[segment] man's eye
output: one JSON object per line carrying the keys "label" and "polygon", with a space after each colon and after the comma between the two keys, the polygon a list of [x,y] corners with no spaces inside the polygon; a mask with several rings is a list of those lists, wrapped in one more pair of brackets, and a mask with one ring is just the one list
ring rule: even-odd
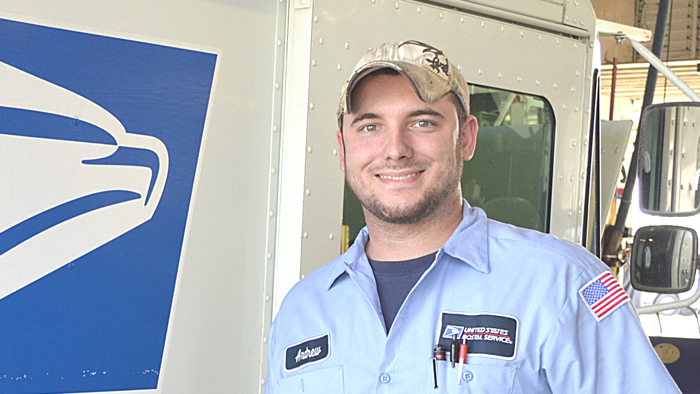
{"label": "man's eye", "polygon": [[377,126],[373,124],[370,124],[365,126],[364,125],[363,130],[370,132],[373,132],[377,130]]}
{"label": "man's eye", "polygon": [[426,120],[421,120],[416,123],[417,126],[422,128],[431,126],[430,125],[430,122]]}

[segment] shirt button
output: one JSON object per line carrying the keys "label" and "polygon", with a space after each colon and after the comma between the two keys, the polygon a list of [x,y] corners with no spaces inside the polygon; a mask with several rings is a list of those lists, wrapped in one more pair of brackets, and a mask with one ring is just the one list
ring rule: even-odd
{"label": "shirt button", "polygon": [[464,371],[462,375],[462,379],[467,382],[471,381],[472,380],[474,376],[473,375],[470,371]]}
{"label": "shirt button", "polygon": [[391,378],[389,374],[388,374],[385,373],[380,376],[380,382],[385,383],[385,384],[390,382]]}

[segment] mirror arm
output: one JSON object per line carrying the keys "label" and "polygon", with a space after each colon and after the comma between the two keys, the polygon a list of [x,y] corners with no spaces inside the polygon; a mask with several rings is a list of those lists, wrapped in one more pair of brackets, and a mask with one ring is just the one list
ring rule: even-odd
{"label": "mirror arm", "polygon": [[688,307],[697,301],[700,297],[700,286],[698,286],[694,294],[690,297],[684,300],[682,300],[665,303],[651,305],[638,307],[637,310],[638,314],[646,314],[657,313],[666,310]]}
{"label": "mirror arm", "polygon": [[[661,72],[665,77],[675,85],[694,102],[700,102],[700,96],[669,68],[656,56],[641,43],[624,35],[622,38],[628,38],[634,49],[643,57],[655,68]],[[617,39],[620,36],[616,36]]]}

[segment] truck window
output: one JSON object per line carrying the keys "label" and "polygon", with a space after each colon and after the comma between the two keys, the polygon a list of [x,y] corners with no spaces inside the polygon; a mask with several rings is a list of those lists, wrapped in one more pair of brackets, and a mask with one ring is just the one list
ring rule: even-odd
{"label": "truck window", "polygon": [[[552,107],[544,97],[536,96],[477,85],[471,85],[470,113],[478,119],[479,131],[474,157],[464,164],[464,170],[461,180],[463,195],[472,206],[480,207],[485,210],[489,218],[527,228],[547,231],[552,160],[551,151],[554,127],[554,119]],[[346,184],[344,197],[342,253],[349,246],[365,223],[361,205]]]}

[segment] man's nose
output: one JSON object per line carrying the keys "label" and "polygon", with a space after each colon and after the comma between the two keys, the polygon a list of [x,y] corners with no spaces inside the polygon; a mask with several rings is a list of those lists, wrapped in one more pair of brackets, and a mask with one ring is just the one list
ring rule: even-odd
{"label": "man's nose", "polygon": [[388,160],[398,160],[411,158],[413,154],[411,136],[407,130],[400,126],[392,126],[387,130],[384,151],[384,158]]}

